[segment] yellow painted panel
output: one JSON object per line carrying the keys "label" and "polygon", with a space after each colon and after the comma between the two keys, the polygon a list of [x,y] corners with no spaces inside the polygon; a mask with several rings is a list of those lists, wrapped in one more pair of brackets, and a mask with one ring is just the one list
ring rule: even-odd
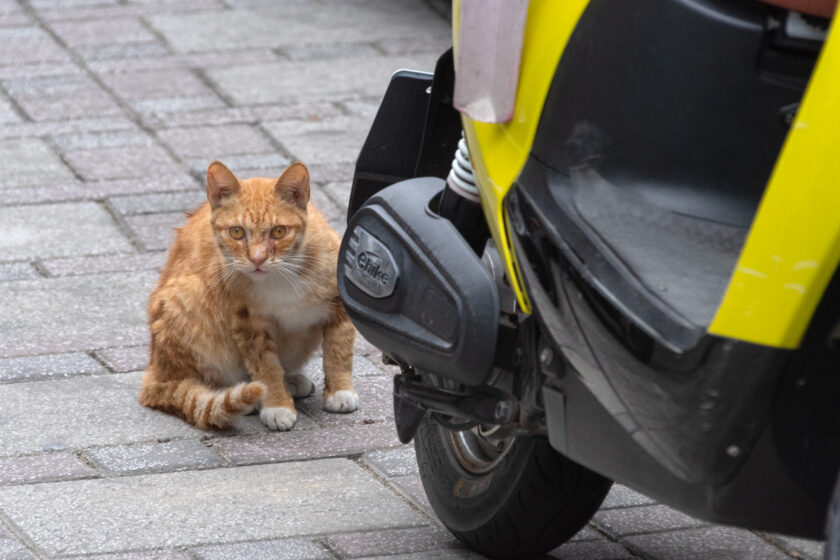
{"label": "yellow painted panel", "polygon": [[826,42],[797,116],[780,154],[727,291],[709,329],[710,333],[764,345],[785,348],[797,348],[826,287],[840,261],[840,31],[834,25]]}
{"label": "yellow painted panel", "polygon": [[[506,226],[507,220],[502,202],[525,163],[531,148],[544,103],[559,60],[567,42],[589,0],[530,0],[526,23],[517,95],[512,121],[502,124],[479,123],[463,115],[462,120],[483,207],[492,235],[506,268],[521,309],[530,313],[530,304],[519,276]],[[457,48],[460,2],[456,0],[453,3],[453,33],[456,52]]]}

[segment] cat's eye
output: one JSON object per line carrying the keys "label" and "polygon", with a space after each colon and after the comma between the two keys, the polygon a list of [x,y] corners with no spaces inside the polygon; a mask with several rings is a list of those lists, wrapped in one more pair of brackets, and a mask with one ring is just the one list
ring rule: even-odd
{"label": "cat's eye", "polygon": [[272,229],[270,235],[274,239],[280,239],[284,237],[287,233],[288,229],[286,226],[277,226]]}
{"label": "cat's eye", "polygon": [[242,239],[245,234],[245,230],[241,227],[237,226],[233,226],[229,228],[229,234],[233,239],[238,240]]}

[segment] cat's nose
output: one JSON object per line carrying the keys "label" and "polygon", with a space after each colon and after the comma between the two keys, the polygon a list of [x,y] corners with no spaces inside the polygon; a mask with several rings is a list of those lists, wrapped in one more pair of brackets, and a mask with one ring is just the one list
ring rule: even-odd
{"label": "cat's nose", "polygon": [[249,260],[258,268],[267,260],[267,254],[260,252],[258,252],[249,256]]}

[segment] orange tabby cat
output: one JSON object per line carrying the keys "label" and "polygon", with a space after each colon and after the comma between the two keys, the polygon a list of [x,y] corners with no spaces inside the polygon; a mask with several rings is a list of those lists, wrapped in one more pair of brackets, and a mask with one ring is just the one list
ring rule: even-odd
{"label": "orange tabby cat", "polygon": [[355,331],[339,298],[336,275],[339,236],[309,201],[309,174],[303,163],[292,164],[279,179],[255,178],[239,181],[225,165],[215,161],[207,170],[207,202],[198,208],[178,231],[158,284],[151,296],[148,309],[151,338],[151,360],[143,378],[140,404],[175,414],[201,429],[228,427],[236,417],[261,404],[260,419],[272,430],[289,430],[297,419],[293,398],[307,396],[313,389],[313,384],[299,370],[321,342],[325,377],[323,407],[332,412],[355,411],[358,399],[351,382],[352,352]]}

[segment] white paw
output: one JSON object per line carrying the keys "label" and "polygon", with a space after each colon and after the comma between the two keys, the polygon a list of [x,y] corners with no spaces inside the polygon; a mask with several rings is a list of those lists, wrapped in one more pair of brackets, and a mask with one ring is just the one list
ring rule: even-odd
{"label": "white paw", "polygon": [[355,391],[347,390],[339,390],[324,400],[323,408],[328,411],[333,412],[341,412],[343,413],[355,411],[358,407],[358,396]]}
{"label": "white paw", "polygon": [[309,396],[314,391],[314,384],[304,374],[294,374],[290,375],[287,375],[285,379],[287,385],[294,398],[301,398]]}
{"label": "white paw", "polygon": [[263,407],[260,413],[260,419],[267,427],[273,430],[286,431],[291,429],[295,424],[297,416],[295,411],[291,409],[283,407]]}

